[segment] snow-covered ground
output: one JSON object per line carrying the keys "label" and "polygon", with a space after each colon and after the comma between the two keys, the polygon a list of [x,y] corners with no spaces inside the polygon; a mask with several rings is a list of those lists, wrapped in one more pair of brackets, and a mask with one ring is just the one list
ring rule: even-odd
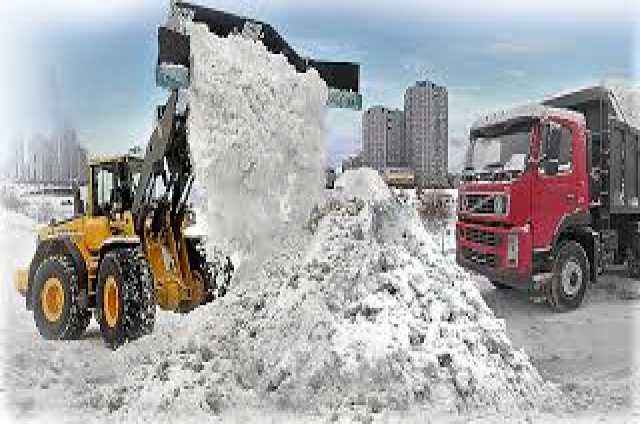
{"label": "snow-covered ground", "polygon": [[0,205],[4,205],[5,209],[18,211],[40,223],[48,223],[52,219],[60,220],[73,217],[74,211],[73,200],[73,196],[42,194],[37,193],[48,186],[35,184],[18,184],[5,181],[0,181]]}
{"label": "snow-covered ground", "polygon": [[[296,245],[301,254],[292,256],[308,264],[298,269],[292,260],[290,269],[272,268],[281,261],[274,259],[261,280],[236,283],[236,289],[219,303],[204,307],[187,316],[160,312],[154,334],[113,352],[105,348],[94,323],[83,340],[72,342],[46,342],[37,334],[31,314],[24,309],[24,300],[13,289],[11,280],[14,269],[26,266],[35,248],[34,221],[16,213],[0,210],[0,237],[2,292],[2,357],[4,372],[0,392],[6,404],[4,411],[10,421],[99,421],[114,420],[136,422],[144,418],[157,422],[180,421],[271,422],[324,421],[331,416],[311,414],[314,408],[294,410],[284,408],[288,404],[313,399],[305,384],[314,384],[309,375],[294,373],[294,379],[271,392],[267,390],[273,378],[299,360],[301,341],[306,340],[319,355],[332,349],[347,355],[342,361],[314,362],[327,376],[352,362],[371,360],[370,354],[390,358],[386,344],[401,341],[404,318],[396,313],[406,309],[398,300],[407,294],[400,283],[396,299],[387,295],[388,305],[378,302],[368,306],[381,309],[374,320],[345,317],[330,338],[331,327],[308,328],[306,323],[328,323],[326,312],[288,307],[312,305],[320,295],[315,288],[329,287],[333,302],[346,295],[333,263],[325,261],[345,242],[353,243],[352,252],[342,251],[347,269],[368,269],[364,262],[357,266],[359,232],[353,233],[355,223],[363,229],[361,242],[370,250],[390,253],[399,248],[369,237],[362,220],[369,213],[354,204],[331,201],[317,216],[316,236],[309,234]],[[506,318],[506,332],[514,347],[524,347],[543,377],[559,384],[558,403],[551,403],[546,410],[495,413],[451,410],[435,418],[427,400],[398,408],[391,407],[380,394],[397,390],[394,374],[386,375],[385,380],[366,380],[366,387],[377,393],[375,401],[366,396],[364,410],[358,411],[358,384],[335,393],[348,404],[352,394],[357,406],[348,414],[337,414],[337,418],[397,422],[423,422],[430,419],[440,422],[519,422],[526,418],[536,422],[634,422],[628,408],[638,367],[633,354],[640,350],[637,337],[640,308],[639,300],[627,299],[626,280],[613,276],[594,291],[582,308],[570,314],[552,314],[545,305],[534,304],[512,291],[497,291],[480,280],[479,291],[498,317]],[[445,282],[455,266],[439,256],[435,242],[426,263],[435,267]],[[355,297],[352,302],[338,303],[344,312],[374,300]],[[347,279],[356,291],[365,289],[352,276]],[[437,401],[444,403],[461,399],[452,393]],[[266,360],[262,373],[255,359],[258,354]],[[289,315],[298,309],[312,315]],[[297,288],[292,287],[291,273],[296,276]],[[325,391],[316,406],[327,400]],[[318,388],[326,387],[326,380],[320,380]],[[328,240],[335,248],[325,251]],[[389,334],[383,331],[385,325],[391,325]]]}
{"label": "snow-covered ground", "polygon": [[27,265],[35,246],[33,201],[24,203],[28,216],[0,208],[0,235],[3,321],[1,327],[4,370],[0,391],[9,419],[63,422],[314,422],[547,422],[596,417],[616,421],[632,420],[633,391],[638,369],[634,359],[639,301],[595,296],[580,310],[558,316],[509,292],[499,292],[458,267],[439,235],[426,231],[410,198],[393,195],[374,171],[363,169],[342,174],[334,191],[322,197],[322,113],[327,91],[315,73],[299,74],[280,56],[268,54],[258,43],[236,36],[221,41],[196,25],[190,28],[194,56],[189,123],[195,165],[204,204],[200,228],[209,235],[209,252],[232,248],[243,260],[227,296],[186,315],[159,313],[154,333],[112,351],[104,346],[94,323],[81,341],[49,342],[42,340],[12,283],[13,270]]}

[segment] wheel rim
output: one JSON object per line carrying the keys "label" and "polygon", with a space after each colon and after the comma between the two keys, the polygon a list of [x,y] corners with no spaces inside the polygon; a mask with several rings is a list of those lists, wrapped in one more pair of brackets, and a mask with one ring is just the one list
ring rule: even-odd
{"label": "wheel rim", "polygon": [[52,277],[47,279],[41,292],[41,306],[46,319],[50,322],[57,322],[60,318],[62,314],[64,306],[64,291],[62,283],[57,277]]}
{"label": "wheel rim", "polygon": [[582,286],[583,282],[583,274],[581,266],[574,260],[569,260],[565,265],[562,271],[562,285],[564,292],[566,296],[571,297],[575,296],[580,290]]}
{"label": "wheel rim", "polygon": [[119,292],[117,282],[113,276],[109,276],[106,281],[105,284],[103,296],[103,308],[106,322],[109,327],[115,327],[118,319],[119,309]]}

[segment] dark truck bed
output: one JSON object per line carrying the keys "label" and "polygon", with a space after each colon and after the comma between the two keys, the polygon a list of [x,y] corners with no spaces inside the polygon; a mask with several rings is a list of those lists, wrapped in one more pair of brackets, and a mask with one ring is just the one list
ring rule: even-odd
{"label": "dark truck bed", "polygon": [[591,186],[592,202],[607,207],[611,214],[640,213],[640,130],[628,124],[623,112],[619,110],[616,98],[607,87],[593,87],[544,100],[544,104],[579,111],[585,115],[588,128],[591,132]]}
{"label": "dark truck bed", "polygon": [[640,218],[640,129],[629,122],[629,110],[625,111],[613,91],[607,87],[596,86],[546,99],[543,103],[549,106],[571,109],[584,114],[590,134],[588,146],[590,152],[589,159],[592,226],[601,233],[604,246],[604,261],[611,263],[620,263],[624,260],[627,249],[632,245],[633,234],[640,232],[639,224]]}

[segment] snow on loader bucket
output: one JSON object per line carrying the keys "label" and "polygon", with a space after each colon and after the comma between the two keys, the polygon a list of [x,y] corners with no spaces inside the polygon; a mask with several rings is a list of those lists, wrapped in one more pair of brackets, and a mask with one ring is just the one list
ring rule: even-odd
{"label": "snow on loader bucket", "polygon": [[171,89],[185,88],[189,83],[190,51],[189,36],[184,34],[184,29],[180,23],[183,19],[206,24],[211,32],[221,37],[226,37],[231,34],[238,33],[261,41],[270,52],[284,55],[288,61],[299,72],[304,72],[313,67],[329,87],[328,107],[362,110],[362,98],[359,92],[359,64],[350,62],[337,62],[318,60],[303,57],[293,50],[290,46],[271,25],[255,20],[183,2],[176,2],[173,7],[172,14],[166,26],[160,26],[158,30],[158,62],[156,72],[157,85]]}

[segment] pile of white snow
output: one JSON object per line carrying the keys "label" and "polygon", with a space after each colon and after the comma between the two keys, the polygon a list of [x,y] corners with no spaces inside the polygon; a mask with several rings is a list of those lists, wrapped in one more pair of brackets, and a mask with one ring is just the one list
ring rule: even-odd
{"label": "pile of white snow", "polygon": [[207,232],[212,245],[226,252],[235,252],[235,264],[250,270],[257,268],[273,251],[278,249],[283,236],[292,228],[300,227],[319,198],[324,180],[324,109],[327,98],[327,87],[316,71],[298,73],[283,55],[272,55],[261,42],[238,35],[221,38],[209,32],[207,25],[190,23],[186,25],[191,41],[191,80],[188,94],[189,112],[188,130],[196,176],[207,195]]}
{"label": "pile of white snow", "polygon": [[375,171],[364,169],[345,173],[337,182],[333,196],[320,197],[323,180],[323,143],[322,118],[328,90],[315,71],[300,75],[281,55],[272,55],[259,43],[237,36],[222,39],[208,33],[206,27],[190,24],[192,63],[188,129],[197,176],[206,198],[208,247],[211,252],[221,247],[242,254],[244,271],[235,277],[228,295],[192,312],[179,326],[124,346],[115,354],[126,373],[113,384],[98,384],[76,400],[79,405],[120,421],[200,421],[217,414],[225,422],[231,410],[277,410],[326,418],[380,416],[390,411],[424,408],[433,413],[508,412],[535,407],[555,394],[530,363],[524,352],[513,348],[505,333],[504,321],[497,319],[482,299],[470,276],[440,253],[439,243],[426,232],[410,199],[393,195]]}
{"label": "pile of white snow", "polygon": [[[544,382],[523,351],[514,349],[506,335],[504,321],[497,319],[486,305],[470,276],[441,254],[437,243],[424,229],[414,208],[393,196],[376,174],[363,170],[346,173],[340,182],[343,189],[314,209],[305,231],[292,232],[283,251],[270,259],[254,278],[238,281],[226,297],[189,315],[189,326],[171,337],[162,351],[149,352],[141,367],[133,371],[124,387],[106,388],[100,405],[114,404],[111,393],[117,393],[121,401],[114,413],[121,418],[152,417],[169,410],[172,417],[199,414],[221,414],[240,407],[275,408],[326,417],[333,415],[355,417],[421,407],[433,413],[512,413],[519,410],[535,408],[555,394],[554,388]],[[366,180],[369,189],[359,185]]]}

